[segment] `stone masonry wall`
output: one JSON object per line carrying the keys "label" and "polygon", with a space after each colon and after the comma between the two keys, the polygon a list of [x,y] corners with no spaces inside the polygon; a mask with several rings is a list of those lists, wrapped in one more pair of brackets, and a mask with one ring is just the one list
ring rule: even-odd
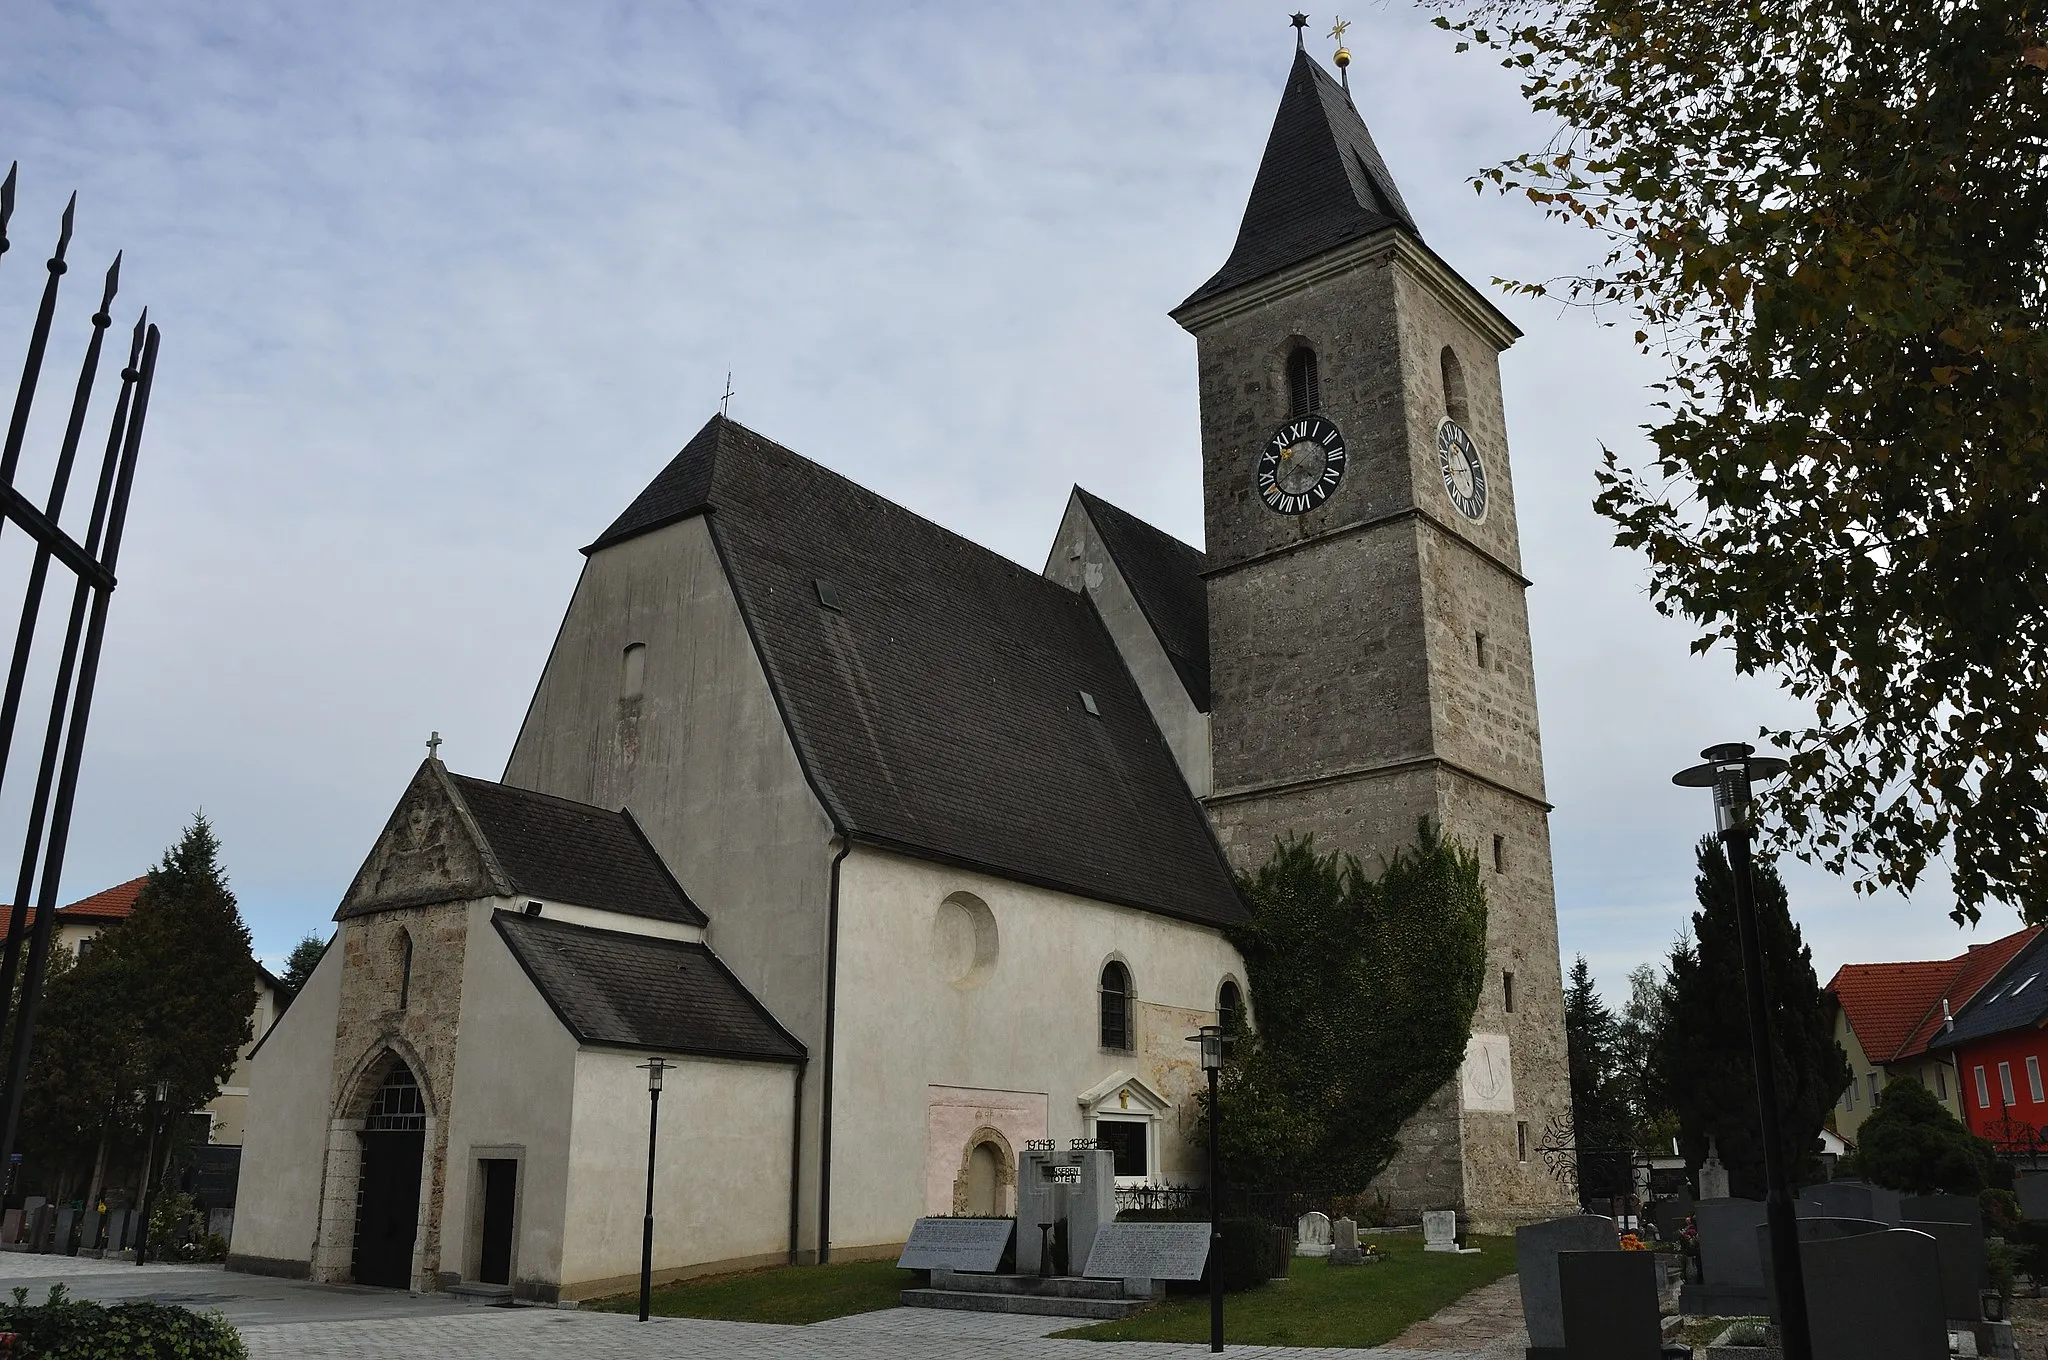
{"label": "stone masonry wall", "polygon": [[[415,1242],[414,1288],[432,1290],[441,1269],[441,1211],[446,1189],[449,1100],[454,1087],[463,970],[467,943],[465,903],[388,910],[346,921],[341,928],[343,967],[335,1040],[335,1080],[330,1107],[333,1113],[314,1278],[332,1283],[349,1279],[355,1222],[355,1191],[360,1162],[360,1131],[369,1100],[388,1069],[387,1051],[405,1061],[420,1085],[429,1116],[422,1171],[421,1228]],[[399,1006],[402,965],[401,931],[410,936],[413,946],[411,980],[405,1006]]]}

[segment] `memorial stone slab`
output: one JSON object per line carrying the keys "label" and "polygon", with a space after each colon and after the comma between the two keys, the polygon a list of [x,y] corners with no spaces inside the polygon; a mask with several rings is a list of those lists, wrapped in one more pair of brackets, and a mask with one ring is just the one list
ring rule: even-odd
{"label": "memorial stone slab", "polygon": [[1658,1238],[1666,1242],[1676,1241],[1683,1229],[1691,1211],[1690,1201],[1675,1199],[1662,1199],[1653,1202],[1650,1208],[1649,1218]]}
{"label": "memorial stone slab", "polygon": [[1364,1258],[1358,1247],[1355,1220],[1342,1216],[1333,1223],[1334,1244],[1328,1261],[1334,1266],[1348,1266],[1361,1264]]}
{"label": "memorial stone slab", "polygon": [[1700,1168],[1698,1180],[1701,1201],[1731,1198],[1728,1172],[1719,1159],[1715,1141],[1710,1136],[1707,1158]]}
{"label": "memorial stone slab", "polygon": [[[1803,1258],[1806,1248],[1812,1243],[1872,1234],[1887,1230],[1890,1225],[1873,1220],[1847,1218],[1804,1217],[1797,1219],[1796,1226]],[[1766,1223],[1756,1229],[1758,1252],[1766,1295],[1766,1314],[1775,1319],[1778,1315],[1777,1297],[1770,1225]]]}
{"label": "memorial stone slab", "polygon": [[1564,1360],[1566,1351],[1558,1261],[1563,1252],[1619,1252],[1618,1232],[1613,1218],[1594,1215],[1577,1215],[1518,1228],[1515,1233],[1517,1271],[1528,1342],[1528,1360]]}
{"label": "memorial stone slab", "polygon": [[1422,1213],[1422,1223],[1425,1251],[1454,1252],[1458,1251],[1456,1212],[1451,1210],[1427,1210]]}
{"label": "memorial stone slab", "polygon": [[1908,1229],[1890,1229],[1880,1232],[1821,1240],[1801,1249],[1814,1360],[1944,1360],[1949,1354],[1949,1339],[1939,1285],[1938,1247],[1929,1235]]}
{"label": "memorial stone slab", "polygon": [[1871,1220],[1895,1226],[1900,1220],[1901,1195],[1897,1191],[1855,1180],[1842,1180],[1814,1185],[1798,1191],[1803,1213],[1810,1204],[1816,1217]]}
{"label": "memorial stone slab", "polygon": [[2016,1192],[2020,1205],[2023,1218],[2037,1221],[2048,1220],[2048,1173],[2036,1173],[2019,1177],[2016,1182]]}
{"label": "memorial stone slab", "polygon": [[1099,1279],[1200,1281],[1210,1248],[1211,1228],[1208,1223],[1164,1222],[1110,1222],[1097,1231],[1084,1275]]}
{"label": "memorial stone slab", "polygon": [[0,1216],[0,1242],[11,1244],[19,1240],[22,1232],[23,1220],[23,1210],[17,1209],[6,1209]]}
{"label": "memorial stone slab", "polygon": [[1556,1259],[1561,1301],[1561,1317],[1566,1360],[1661,1360],[1663,1348],[1655,1255],[1637,1251],[1563,1251]]}
{"label": "memorial stone slab", "polygon": [[65,1204],[58,1210],[55,1232],[53,1240],[53,1250],[60,1254],[76,1254],[72,1245],[72,1238],[78,1215],[76,1210],[69,1204]]}
{"label": "memorial stone slab", "polygon": [[1980,1292],[1989,1287],[1989,1273],[1985,1250],[1985,1237],[1981,1222],[1917,1221],[1908,1217],[1899,1227],[1921,1232],[1933,1238],[1937,1245],[1941,1294],[1946,1317],[1951,1320],[1975,1323],[1981,1316]]}
{"label": "memorial stone slab", "polygon": [[1325,1257],[1331,1254],[1334,1241],[1331,1220],[1319,1211],[1311,1211],[1302,1215],[1297,1222],[1295,1255],[1314,1257]]}
{"label": "memorial stone slab", "polygon": [[1091,1147],[1068,1153],[1069,1157],[1079,1162],[1080,1183],[1067,1191],[1067,1237],[1069,1253],[1068,1269],[1077,1273],[1090,1258],[1096,1236],[1103,1227],[1115,1220],[1117,1213],[1113,1150]]}
{"label": "memorial stone slab", "polygon": [[917,1219],[897,1263],[898,1268],[925,1270],[940,1269],[972,1273],[991,1273],[997,1270],[1017,1224],[1013,1220],[931,1217]]}

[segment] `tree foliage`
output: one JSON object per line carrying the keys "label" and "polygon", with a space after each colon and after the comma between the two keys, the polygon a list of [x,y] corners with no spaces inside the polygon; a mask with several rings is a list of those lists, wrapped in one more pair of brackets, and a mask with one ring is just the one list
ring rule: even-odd
{"label": "tree foliage", "polygon": [[287,992],[286,1005],[296,996],[324,956],[331,937],[310,932],[296,944],[287,956],[280,980]]}
{"label": "tree foliage", "polygon": [[1811,710],[1812,725],[1765,735],[1791,752],[1792,776],[1775,794],[1778,844],[1853,876],[1858,890],[1911,889],[1948,846],[1960,921],[1994,898],[2048,918],[2048,418],[2048,43],[2043,0],[1794,0],[1735,7],[1696,0],[1428,0],[1458,14],[1436,22],[1501,55],[1533,107],[1563,124],[1554,143],[1482,174],[1474,187],[1523,192],[1549,215],[1597,233],[1606,253],[1580,277],[1509,285],[1633,316],[1636,343],[1667,366],[1643,472],[1606,454],[1596,506],[1647,559],[1655,606],[1698,625],[1695,651],[1725,645],[1740,673],[1771,672]]}
{"label": "tree foliage", "polygon": [[[1703,1163],[1710,1136],[1716,1143],[1734,1195],[1762,1199],[1765,1190],[1760,1123],[1747,1017],[1747,993],[1737,927],[1732,874],[1720,840],[1709,836],[1699,843],[1696,893],[1701,909],[1692,916],[1693,940],[1680,942],[1671,955],[1671,1011],[1660,1042],[1658,1064],[1677,1117],[1681,1149],[1690,1165]],[[1773,1063],[1783,1145],[1797,1172],[1811,1179],[1819,1174],[1815,1147],[1828,1112],[1852,1077],[1848,1062],[1833,1034],[1831,1014],[1775,867],[1766,859],[1755,864],[1755,902],[1769,1005]]]}
{"label": "tree foliage", "polygon": [[1373,879],[1351,855],[1317,853],[1310,837],[1281,841],[1268,862],[1240,881],[1252,918],[1231,934],[1246,963],[1257,1031],[1238,1036],[1220,1086],[1225,1173],[1238,1184],[1313,1183],[1344,1194],[1362,1191],[1396,1155],[1399,1128],[1458,1074],[1485,973],[1486,902],[1476,857],[1424,820],[1415,845],[1399,851]]}
{"label": "tree foliage", "polygon": [[1600,996],[1584,955],[1578,955],[1570,972],[1565,992],[1565,1023],[1569,1078],[1576,1146],[1580,1149],[1577,1179],[1583,1194],[1628,1193],[1627,1175],[1617,1176],[1616,1150],[1633,1146],[1635,1132],[1620,1063],[1621,1025]]}
{"label": "tree foliage", "polygon": [[1986,1188],[1997,1159],[1990,1143],[1972,1134],[1915,1079],[1895,1079],[1880,1094],[1875,1111],[1860,1125],[1853,1170],[1869,1181],[1911,1194],[1953,1193],[1975,1195]]}
{"label": "tree foliage", "polygon": [[1673,1000],[1670,976],[1645,963],[1629,972],[1630,995],[1618,1019],[1615,1057],[1616,1079],[1632,1120],[1635,1146],[1645,1149],[1664,1149],[1679,1132],[1667,1084],[1658,1065],[1663,1033],[1668,1025]]}

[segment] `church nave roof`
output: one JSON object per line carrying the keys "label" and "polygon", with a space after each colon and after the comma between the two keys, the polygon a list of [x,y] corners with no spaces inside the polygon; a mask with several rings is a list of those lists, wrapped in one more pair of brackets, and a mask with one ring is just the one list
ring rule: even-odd
{"label": "church nave roof", "polygon": [[1246,912],[1210,829],[1104,626],[1088,600],[721,416],[713,418],[586,551],[591,553],[705,511],[743,614],[812,785],[839,829],[870,844],[1102,900],[1219,926],[1242,920]]}

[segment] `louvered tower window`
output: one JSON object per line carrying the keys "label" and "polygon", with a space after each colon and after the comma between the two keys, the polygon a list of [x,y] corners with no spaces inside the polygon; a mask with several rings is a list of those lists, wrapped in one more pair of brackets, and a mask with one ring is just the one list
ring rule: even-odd
{"label": "louvered tower window", "polygon": [[1100,978],[1100,1043],[1103,1048],[1128,1051],[1133,1048],[1131,1028],[1131,985],[1128,970],[1121,962],[1111,961],[1104,966]]}
{"label": "louvered tower window", "polygon": [[1320,410],[1320,396],[1317,359],[1314,350],[1305,346],[1297,349],[1289,356],[1287,365],[1291,418],[1299,418]]}

